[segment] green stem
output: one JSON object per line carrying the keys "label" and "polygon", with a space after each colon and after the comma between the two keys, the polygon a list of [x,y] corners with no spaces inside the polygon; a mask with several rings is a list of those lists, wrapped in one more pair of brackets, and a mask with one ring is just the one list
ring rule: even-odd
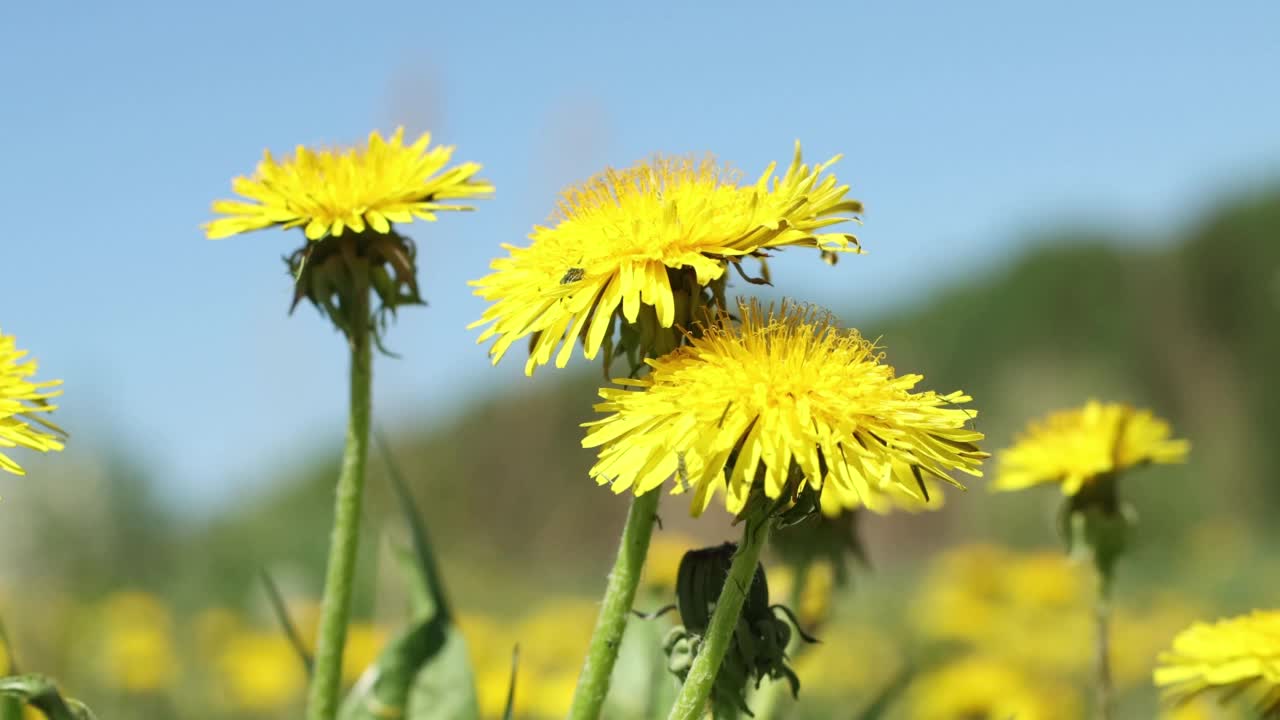
{"label": "green stem", "polygon": [[341,470],[336,491],[335,512],[314,665],[314,672],[307,702],[307,720],[332,720],[336,717],[341,687],[342,660],[353,590],[370,423],[372,361],[370,320],[367,289],[353,294],[356,299],[350,318],[350,413]]}
{"label": "green stem", "polygon": [[1095,622],[1095,672],[1097,717],[1101,720],[1110,720],[1113,716],[1113,689],[1110,665],[1110,612],[1111,580],[1110,573],[1103,572],[1099,567],[1098,586],[1098,595],[1096,599],[1094,618]]}
{"label": "green stem", "polygon": [[667,720],[700,720],[704,715],[707,701],[712,691],[717,674],[728,650],[745,601],[745,593],[753,581],[761,551],[768,538],[770,527],[769,515],[765,514],[747,518],[743,540],[733,558],[729,573],[714,610],[711,621],[698,653]]}
{"label": "green stem", "polygon": [[654,490],[633,499],[624,528],[615,563],[609,577],[602,605],[590,643],[587,656],[577,684],[568,717],[572,720],[594,720],[599,717],[608,692],[610,679],[633,604],[656,518],[659,492]]}

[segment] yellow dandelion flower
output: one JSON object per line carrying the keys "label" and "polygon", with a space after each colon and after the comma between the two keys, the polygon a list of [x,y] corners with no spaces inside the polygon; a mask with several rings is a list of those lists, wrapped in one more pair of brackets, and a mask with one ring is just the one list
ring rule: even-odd
{"label": "yellow dandelion flower", "polygon": [[902,702],[906,712],[901,716],[913,720],[1006,720],[1013,717],[1019,720],[1072,720],[1081,717],[1079,698],[1070,688],[1042,680],[1027,673],[1019,667],[996,659],[980,656],[970,656],[922,676],[912,684]]}
{"label": "yellow dandelion flower", "polygon": [[[411,145],[404,145],[402,127],[386,141],[375,131],[364,147],[314,150],[299,146],[294,156],[277,162],[268,151],[253,178],[235,178],[233,188],[244,200],[220,200],[213,203],[213,211],[224,216],[204,225],[208,238],[219,238],[274,226],[303,228],[307,241],[286,259],[295,281],[293,307],[306,297],[344,333],[362,343],[368,330],[377,341],[390,316],[401,306],[423,304],[417,280],[417,251],[413,241],[397,232],[392,223],[408,223],[416,219],[432,221],[440,211],[473,209],[455,201],[489,195],[493,186],[475,177],[481,166],[468,162],[447,169],[454,148],[445,146],[430,147],[430,135],[425,133]],[[380,321],[369,328],[369,290],[373,290],[380,304],[375,309]]]}
{"label": "yellow dandelion flower", "polygon": [[[24,360],[28,352],[17,349],[14,337],[0,333],[0,448],[25,448],[41,452],[62,451],[65,432],[43,417],[58,408],[48,400],[61,394],[60,380],[35,382],[30,379],[37,371],[37,362],[32,359]],[[0,469],[16,475],[25,475],[24,469],[4,453],[0,451]]]}
{"label": "yellow dandelion flower", "polygon": [[874,490],[897,484],[906,493],[918,493],[925,474],[962,487],[947,475],[953,469],[980,477],[980,463],[987,455],[975,445],[984,435],[965,426],[976,413],[950,406],[971,400],[960,391],[944,395],[911,391],[923,378],[917,374],[898,376],[871,344],[854,331],[840,331],[829,314],[785,302],[777,313],[754,302],[739,304],[740,329],[725,312],[706,322],[688,344],[663,357],[647,361],[652,370],[645,378],[616,381],[633,389],[603,389],[596,410],[609,416],[589,423],[583,447],[600,447],[599,458],[589,475],[617,492],[647,493],[674,477],[673,494],[693,487],[692,513],[702,514],[718,486],[724,489],[727,510],[740,514],[753,487],[759,486],[769,498],[792,498],[805,486],[823,494],[834,493],[846,507],[863,503]]}
{"label": "yellow dandelion flower", "polygon": [[240,177],[233,180],[233,189],[243,200],[216,200],[212,211],[223,216],[204,225],[208,238],[215,239],[274,226],[286,228],[303,227],[307,238],[314,241],[330,236],[342,236],[346,231],[388,234],[393,223],[436,220],[436,212],[472,209],[449,201],[482,197],[494,191],[492,185],[475,177],[482,166],[469,162],[446,169],[455,148],[448,146],[430,146],[430,133],[423,133],[412,145],[404,145],[404,128],[398,128],[387,141],[376,131],[370,134],[366,147],[316,150],[299,145],[294,155],[278,162],[267,150],[253,178]]}
{"label": "yellow dandelion flower", "polygon": [[1154,680],[1168,702],[1180,703],[1211,690],[1218,690],[1227,698],[1242,693],[1250,694],[1262,716],[1280,712],[1280,611],[1268,610],[1222,620],[1212,624],[1197,623],[1175,636],[1172,650],[1159,654]]}
{"label": "yellow dandelion flower", "polygon": [[1059,483],[1065,495],[1075,495],[1094,478],[1147,463],[1176,463],[1184,461],[1189,451],[1189,441],[1171,438],[1171,429],[1168,423],[1156,417],[1149,411],[1118,403],[1103,403],[1091,400],[1081,408],[1054,412],[1040,422],[1034,422],[999,458],[999,473],[992,487],[997,490],[1015,490],[1046,483]]}
{"label": "yellow dandelion flower", "polygon": [[739,185],[737,174],[708,159],[658,157],[623,170],[610,170],[564,192],[553,227],[535,226],[529,247],[503,246],[510,254],[491,263],[493,273],[473,283],[477,294],[492,304],[472,327],[487,326],[477,342],[496,338],[489,351],[495,365],[517,339],[535,336],[525,373],[549,362],[554,351],[557,368],[566,364],[580,335],[588,360],[612,340],[616,316],[636,324],[644,309],[662,329],[685,324],[692,305],[700,301],[705,288],[719,282],[720,294],[728,265],[752,257],[763,260],[769,250],[789,246],[817,247],[830,260],[838,253],[862,252],[852,234],[821,231],[832,225],[856,219],[862,204],[846,197],[849,188],[825,172],[839,157],[813,167],[802,163],[798,142],[793,162],[782,177],[775,177],[775,165],[770,165],[753,186]]}

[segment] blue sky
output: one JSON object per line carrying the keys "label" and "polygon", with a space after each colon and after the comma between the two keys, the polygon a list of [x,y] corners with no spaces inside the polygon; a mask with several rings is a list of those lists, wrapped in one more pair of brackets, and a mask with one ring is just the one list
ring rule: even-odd
{"label": "blue sky", "polygon": [[263,149],[359,141],[372,129],[430,129],[462,158],[483,162],[499,193],[476,212],[409,227],[420,244],[423,288],[431,307],[404,312],[388,339],[403,359],[377,362],[375,411],[383,424],[443,416],[471,398],[525,381],[518,361],[493,369],[465,325],[484,308],[465,283],[482,275],[501,242],[522,243],[532,225],[547,218],[561,186],[656,152],[711,152],[753,175],[801,139],[811,160],[844,153],[836,172],[869,207],[860,236],[869,253],[830,269],[797,252],[774,266],[781,290],[826,304],[878,311],[1005,262],[1028,237],[1063,224],[1120,228],[1156,238],[1224,195],[1277,177],[1280,166],[1279,3],[1234,3],[797,3],[332,3],[320,2],[116,3],[86,9],[51,3],[10,3],[0,10],[0,130],[5,172],[0,177],[0,326],[39,356],[45,376],[66,378],[63,421],[72,428],[75,455],[119,445],[144,456],[169,495],[196,509],[220,506],[314,449],[338,446],[344,415],[345,354],[340,338],[308,307],[286,316],[290,287],[281,259],[302,237],[273,231],[210,242],[200,234],[212,199],[228,196],[231,177],[251,172]]}

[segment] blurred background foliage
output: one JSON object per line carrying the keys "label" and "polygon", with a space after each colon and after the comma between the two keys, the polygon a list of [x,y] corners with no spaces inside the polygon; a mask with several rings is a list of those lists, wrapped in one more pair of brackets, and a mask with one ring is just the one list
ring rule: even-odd
{"label": "blurred background foliage", "polygon": [[[1280,378],[1280,190],[1236,197],[1163,242],[1135,244],[1096,228],[1047,231],[1032,249],[966,284],[928,293],[892,312],[869,314],[858,307],[858,277],[876,268],[849,260],[849,303],[833,310],[886,348],[891,365],[924,373],[926,388],[971,392],[990,450],[1003,448],[1028,418],[1093,397],[1150,406],[1194,445],[1190,464],[1135,472],[1123,488],[1141,516],[1137,548],[1121,564],[1115,661],[1124,717],[1155,717],[1157,704],[1149,679],[1154,657],[1189,620],[1275,606],[1280,557],[1275,516],[1280,504]],[[120,452],[105,451],[91,464],[48,463],[40,478],[4,479],[5,522],[0,525],[0,609],[13,643],[0,660],[55,675],[106,718],[264,718],[297,714],[305,670],[277,625],[258,577],[264,568],[277,580],[304,634],[314,624],[338,454],[327,448],[313,455],[277,458],[279,481],[196,524],[155,499],[160,478]],[[797,608],[824,641],[795,659],[804,686],[796,717],[853,717],[908,667],[914,671],[894,710],[902,718],[965,717],[1076,718],[1087,708],[1089,580],[1062,558],[1051,531],[1054,491],[991,495],[976,481],[967,493],[951,492],[939,512],[867,518],[861,527],[871,564],[833,604],[816,595]],[[480,396],[449,421],[383,427],[427,518],[475,661],[483,706],[497,714],[505,696],[512,645],[520,644],[519,716],[556,718],[567,706],[626,504],[585,480],[591,456],[578,445],[601,379],[597,368],[545,373],[505,393]],[[348,680],[352,681],[408,612],[389,548],[404,540],[392,496],[375,453]],[[640,717],[672,687],[656,649],[667,619],[632,623],[610,717]],[[665,583],[684,548],[736,537],[724,516],[691,521],[681,497],[665,499],[643,609],[670,601]],[[786,600],[787,572],[775,565],[771,577],[776,600]],[[1180,717],[1228,717],[1196,706]]]}

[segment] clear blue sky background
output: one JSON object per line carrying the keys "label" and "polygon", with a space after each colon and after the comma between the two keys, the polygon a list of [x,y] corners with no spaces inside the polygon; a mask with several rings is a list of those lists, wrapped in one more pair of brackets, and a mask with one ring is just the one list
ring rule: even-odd
{"label": "clear blue sky background", "polygon": [[[376,412],[384,423],[443,416],[473,396],[524,381],[518,361],[493,369],[464,326],[484,308],[464,283],[485,273],[501,242],[522,243],[532,224],[546,219],[559,189],[609,164],[625,164],[654,152],[711,151],[753,175],[800,139],[813,160],[843,152],[839,174],[869,206],[861,236],[870,254],[827,269],[810,257],[788,258],[774,269],[783,290],[829,304],[877,311],[1005,262],[1026,238],[1062,223],[1126,229],[1142,237],[1158,237],[1226,193],[1274,178],[1280,165],[1280,3],[896,3],[391,3],[259,2],[5,3],[0,11],[0,211],[0,326],[41,358],[44,376],[67,379],[63,417],[80,457],[114,445],[142,454],[170,496],[197,510],[220,506],[316,448],[337,448],[344,418],[345,353],[339,337],[308,307],[287,318],[289,283],[280,258],[300,243],[301,233],[265,232],[214,242],[200,234],[211,200],[228,195],[230,178],[251,172],[264,147],[359,141],[372,128],[431,129],[463,158],[482,162],[499,193],[476,213],[410,226],[421,247],[423,283],[431,308],[406,311],[388,341],[404,358],[377,364]],[[38,482],[44,463],[31,461],[32,477],[1,482]]]}

